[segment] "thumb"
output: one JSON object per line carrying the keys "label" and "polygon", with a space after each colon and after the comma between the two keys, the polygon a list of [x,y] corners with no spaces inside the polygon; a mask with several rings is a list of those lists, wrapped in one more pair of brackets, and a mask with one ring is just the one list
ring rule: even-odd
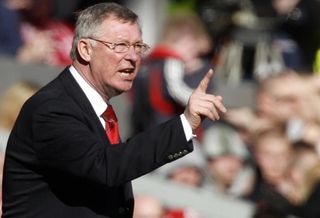
{"label": "thumb", "polygon": [[213,77],[214,73],[212,69],[211,68],[203,78],[196,89],[197,93],[198,92],[206,93],[208,86],[210,82]]}

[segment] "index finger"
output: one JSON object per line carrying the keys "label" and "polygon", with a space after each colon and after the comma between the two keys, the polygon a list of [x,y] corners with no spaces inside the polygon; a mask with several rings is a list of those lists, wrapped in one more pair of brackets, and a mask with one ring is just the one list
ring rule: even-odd
{"label": "index finger", "polygon": [[206,93],[207,89],[212,78],[213,78],[214,72],[211,68],[203,78],[196,89],[196,91],[197,91],[201,92]]}

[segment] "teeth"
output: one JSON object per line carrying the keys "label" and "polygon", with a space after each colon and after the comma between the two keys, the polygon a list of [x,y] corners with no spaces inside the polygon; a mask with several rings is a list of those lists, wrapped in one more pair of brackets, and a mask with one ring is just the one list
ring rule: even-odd
{"label": "teeth", "polygon": [[134,71],[133,69],[124,69],[122,70],[121,71],[121,72],[128,73],[130,73]]}
{"label": "teeth", "polygon": [[126,72],[121,72],[121,76],[124,77],[129,77],[130,75],[130,73]]}

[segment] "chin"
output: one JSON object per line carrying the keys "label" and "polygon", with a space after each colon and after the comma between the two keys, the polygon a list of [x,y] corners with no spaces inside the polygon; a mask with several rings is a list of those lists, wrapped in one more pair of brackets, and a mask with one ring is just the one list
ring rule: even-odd
{"label": "chin", "polygon": [[118,82],[117,84],[114,84],[113,92],[113,96],[119,95],[123,93],[123,92],[127,92],[128,91],[132,88],[132,83],[133,85],[132,81],[128,82],[129,81],[120,81],[122,82]]}
{"label": "chin", "polygon": [[130,82],[126,82],[122,85],[120,91],[121,89],[123,93],[124,92],[128,91],[132,88],[132,84],[133,84],[131,80]]}

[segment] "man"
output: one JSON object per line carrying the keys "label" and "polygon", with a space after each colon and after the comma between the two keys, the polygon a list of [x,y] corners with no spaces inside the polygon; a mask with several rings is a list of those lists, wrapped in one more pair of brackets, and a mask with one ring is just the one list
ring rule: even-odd
{"label": "man", "polygon": [[[141,61],[141,57],[148,48],[143,42],[136,14],[124,7],[114,3],[101,3],[83,10],[78,17],[71,55],[73,62],[72,66],[65,69],[60,75],[27,101],[22,110],[12,131],[7,147],[4,171],[3,217],[64,218],[132,217],[133,209],[133,195],[130,181],[192,151],[192,131],[199,126],[203,117],[208,117],[213,120],[219,119],[219,112],[225,112],[221,97],[206,94],[205,90],[214,72],[209,71],[191,97],[184,114],[156,127],[150,131],[139,134],[124,143],[118,142],[119,138],[109,135],[117,124],[116,118],[105,117],[105,110],[112,107],[109,103],[110,98],[129,90],[136,75]],[[109,126],[110,118],[114,122]],[[103,127],[107,127],[107,135]]]}

